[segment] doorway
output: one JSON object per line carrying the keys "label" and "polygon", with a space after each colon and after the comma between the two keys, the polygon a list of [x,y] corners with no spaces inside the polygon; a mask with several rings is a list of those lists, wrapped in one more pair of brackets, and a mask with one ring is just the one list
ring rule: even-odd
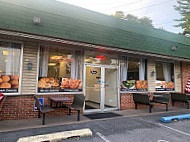
{"label": "doorway", "polygon": [[102,111],[106,111],[118,109],[119,92],[118,87],[119,89],[118,78],[118,67],[112,66],[92,65],[86,65],[85,68],[85,105],[84,112]]}

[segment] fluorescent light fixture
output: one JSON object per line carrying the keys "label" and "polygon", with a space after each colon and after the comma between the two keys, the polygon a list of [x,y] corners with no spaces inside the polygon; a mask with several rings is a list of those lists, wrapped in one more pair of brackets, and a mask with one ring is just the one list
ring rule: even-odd
{"label": "fluorescent light fixture", "polygon": [[48,66],[55,66],[57,64],[55,63],[49,63]]}
{"label": "fluorescent light fixture", "polygon": [[71,59],[72,55],[67,55],[67,58],[70,59]]}
{"label": "fluorescent light fixture", "polygon": [[3,51],[3,55],[8,55],[8,51]]}
{"label": "fluorescent light fixture", "polygon": [[5,60],[5,62],[8,62],[8,60]]}

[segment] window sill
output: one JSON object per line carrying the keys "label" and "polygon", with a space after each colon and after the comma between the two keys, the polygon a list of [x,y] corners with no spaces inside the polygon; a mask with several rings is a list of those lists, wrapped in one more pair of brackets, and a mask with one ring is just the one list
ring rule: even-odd
{"label": "window sill", "polygon": [[150,93],[147,91],[120,91],[120,94],[125,93]]}
{"label": "window sill", "polygon": [[55,95],[53,94],[57,95],[55,94],[61,94],[59,95],[64,94],[84,94],[84,92],[52,92],[48,93],[36,93],[36,95]]}

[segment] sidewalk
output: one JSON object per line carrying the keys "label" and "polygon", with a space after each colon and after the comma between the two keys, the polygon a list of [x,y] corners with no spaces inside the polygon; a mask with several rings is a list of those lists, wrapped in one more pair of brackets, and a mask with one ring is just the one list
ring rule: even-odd
{"label": "sidewalk", "polygon": [[77,121],[77,117],[78,116],[74,115],[69,116],[69,115],[50,117],[46,117],[46,125],[42,125],[42,118],[23,119],[21,120],[10,120],[0,121],[0,133],[3,132],[13,131],[29,129],[36,128],[42,128],[56,126],[60,126],[72,124],[76,124],[94,121],[104,120],[108,119],[119,118],[130,117],[135,116],[139,116],[150,115],[159,113],[176,112],[187,110],[185,106],[180,106],[176,107],[169,107],[169,111],[165,111],[165,107],[155,108],[154,107],[152,113],[150,113],[148,112],[148,108],[146,109],[129,110],[111,111],[114,113],[122,115],[123,116],[107,118],[102,119],[98,119],[92,120],[86,117],[81,114],[81,118],[79,122]]}

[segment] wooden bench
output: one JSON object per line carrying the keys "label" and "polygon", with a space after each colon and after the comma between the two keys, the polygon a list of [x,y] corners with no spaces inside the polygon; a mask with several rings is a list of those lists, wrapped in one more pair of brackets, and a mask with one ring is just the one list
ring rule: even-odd
{"label": "wooden bench", "polygon": [[141,94],[137,93],[133,93],[133,99],[135,103],[135,109],[137,109],[137,104],[142,104],[150,106],[149,107],[149,113],[153,112],[152,111],[152,108],[154,103],[152,102],[150,102],[149,97],[148,95]]}
{"label": "wooden bench", "polygon": [[165,104],[166,106],[166,111],[168,111],[168,105],[170,101],[170,94],[167,94],[163,93],[165,94],[161,93],[154,93],[153,97],[152,102],[156,103]]}
{"label": "wooden bench", "polygon": [[77,117],[78,115],[77,119],[78,118],[77,120],[80,121],[80,110],[83,108],[85,97],[82,95],[75,94],[74,97],[73,103],[70,105],[65,105],[68,109],[69,107],[69,116],[71,113],[71,109],[73,109],[77,110],[78,114]]}
{"label": "wooden bench", "polygon": [[42,125],[45,125],[45,115],[46,113],[54,110],[52,107],[48,106],[41,106],[40,103],[39,99],[35,94],[34,97],[38,111],[38,118],[40,118],[40,113],[42,113],[43,114]]}
{"label": "wooden bench", "polygon": [[190,96],[185,93],[171,93],[172,106],[174,106],[174,102],[183,102],[187,105],[187,109],[189,109],[190,97]]}

